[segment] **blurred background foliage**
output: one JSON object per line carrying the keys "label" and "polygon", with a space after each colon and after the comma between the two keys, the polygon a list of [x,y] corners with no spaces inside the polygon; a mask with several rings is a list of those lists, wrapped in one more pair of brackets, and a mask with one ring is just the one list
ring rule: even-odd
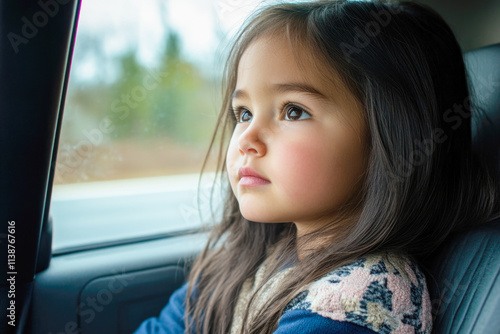
{"label": "blurred background foliage", "polygon": [[120,75],[127,80],[119,80],[109,87],[109,95],[111,99],[111,117],[116,118],[116,113],[121,115],[112,136],[113,139],[140,137],[145,138],[166,137],[181,142],[187,142],[197,145],[202,144],[206,141],[207,133],[207,123],[213,115],[210,93],[212,82],[203,77],[197,68],[182,58],[179,48],[179,36],[171,31],[168,35],[165,54],[161,57],[160,66],[155,69],[148,69],[141,65],[133,52],[126,53],[118,61],[120,69]]}
{"label": "blurred background foliage", "polygon": [[77,76],[70,79],[68,91],[55,180],[56,184],[164,175],[180,173],[199,172],[215,122],[218,106],[216,101],[218,81],[211,73],[185,59],[182,54],[180,36],[171,29],[166,38],[164,50],[154,67],[141,64],[134,49],[123,52],[110,61],[103,56],[99,41],[89,36],[81,36],[80,50],[75,50],[74,62],[84,63],[86,58],[92,57],[104,66],[98,68],[93,80],[84,80]]}

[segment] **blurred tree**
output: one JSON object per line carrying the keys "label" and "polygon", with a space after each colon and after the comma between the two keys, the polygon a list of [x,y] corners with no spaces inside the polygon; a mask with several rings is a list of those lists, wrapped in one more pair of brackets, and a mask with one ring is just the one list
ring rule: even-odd
{"label": "blurred tree", "polygon": [[122,56],[118,59],[121,75],[112,88],[113,93],[110,114],[115,121],[116,129],[113,133],[113,138],[122,138],[127,137],[144,138],[167,137],[175,141],[188,142],[196,142],[206,138],[211,129],[212,123],[208,122],[212,117],[214,113],[207,113],[207,108],[213,111],[215,107],[210,99],[210,83],[193,64],[182,58],[180,38],[177,33],[171,30],[167,36],[166,48],[157,69],[149,69],[139,63],[134,53],[130,52]]}

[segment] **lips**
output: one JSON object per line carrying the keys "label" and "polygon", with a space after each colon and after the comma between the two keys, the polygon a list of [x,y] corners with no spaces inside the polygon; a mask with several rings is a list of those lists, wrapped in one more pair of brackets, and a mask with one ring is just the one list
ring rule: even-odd
{"label": "lips", "polygon": [[270,183],[271,182],[262,176],[252,168],[250,167],[242,167],[238,169],[239,183],[240,186],[251,187],[266,185]]}

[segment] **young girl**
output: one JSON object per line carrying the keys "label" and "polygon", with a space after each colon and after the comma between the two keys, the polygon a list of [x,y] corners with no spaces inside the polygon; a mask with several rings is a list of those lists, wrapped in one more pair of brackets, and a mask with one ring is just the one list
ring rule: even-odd
{"label": "young girl", "polygon": [[470,110],[471,103],[461,51],[450,29],[438,15],[428,8],[414,3],[389,4],[377,2],[320,1],[308,3],[274,5],[259,12],[241,32],[230,54],[226,70],[225,95],[216,134],[233,134],[229,143],[223,140],[221,146],[221,177],[229,181],[223,221],[212,230],[207,246],[194,263],[187,283],[174,293],[159,318],[147,319],[135,333],[430,333],[432,328],[431,303],[421,263],[450,233],[474,223],[484,222],[498,209],[494,177],[477,163],[471,148]]}

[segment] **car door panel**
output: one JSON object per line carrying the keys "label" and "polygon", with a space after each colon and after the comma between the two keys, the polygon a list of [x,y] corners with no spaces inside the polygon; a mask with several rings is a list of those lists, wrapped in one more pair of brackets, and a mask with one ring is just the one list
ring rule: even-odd
{"label": "car door panel", "polygon": [[169,295],[182,285],[189,269],[190,260],[200,252],[206,240],[206,234],[200,233],[131,244],[73,253],[53,257],[49,268],[37,276],[33,294],[31,321],[31,334],[48,333],[129,333],[148,317],[157,316],[168,300]]}

